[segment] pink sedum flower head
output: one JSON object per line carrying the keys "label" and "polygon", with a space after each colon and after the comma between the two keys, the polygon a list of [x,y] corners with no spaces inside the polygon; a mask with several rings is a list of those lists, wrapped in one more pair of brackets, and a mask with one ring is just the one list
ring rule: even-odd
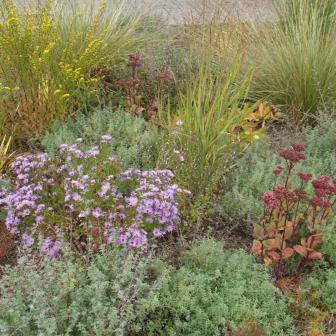
{"label": "pink sedum flower head", "polygon": [[312,178],[312,174],[307,173],[303,173],[301,172],[297,174],[299,175],[297,176],[299,176],[301,180],[306,181],[310,181]]}

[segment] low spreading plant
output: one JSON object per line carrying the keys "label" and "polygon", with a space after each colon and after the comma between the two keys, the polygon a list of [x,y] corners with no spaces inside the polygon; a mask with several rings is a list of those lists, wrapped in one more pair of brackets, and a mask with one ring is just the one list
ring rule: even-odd
{"label": "low spreading plant", "polygon": [[277,294],[277,290],[270,280],[269,274],[264,266],[256,263],[253,257],[242,251],[231,252],[223,250],[222,243],[205,239],[182,254],[180,261],[181,265],[179,269],[172,273],[168,285],[160,290],[159,299],[160,305],[147,310],[147,322],[144,329],[146,335],[179,335],[183,336],[192,335],[216,336],[225,335],[249,335],[251,329],[256,331],[256,335],[283,336],[293,335],[292,320],[286,312],[287,306],[286,300]]}
{"label": "low spreading plant", "polygon": [[[280,156],[286,160],[286,169],[282,166],[277,166],[273,172],[277,178],[274,187],[272,191],[264,193],[262,199],[265,204],[265,209],[264,216],[260,224],[254,224],[254,232],[253,251],[262,258],[265,263],[273,266],[275,272],[278,276],[284,272],[289,272],[283,267],[288,266],[288,259],[292,257],[295,253],[301,257],[297,267],[299,271],[306,265],[308,261],[322,258],[322,253],[317,250],[320,246],[322,242],[323,229],[328,221],[332,216],[332,209],[336,202],[336,179],[330,182],[330,176],[321,176],[313,180],[311,174],[300,172],[297,174],[300,179],[299,185],[295,185],[291,180],[294,169],[297,163],[305,158],[303,145],[297,144],[293,144],[291,149],[281,152]],[[315,194],[311,196],[306,192],[308,183],[311,183]],[[279,181],[284,170],[283,183]]]}
{"label": "low spreading plant", "polygon": [[316,273],[311,275],[305,280],[301,286],[301,290],[306,294],[306,298],[309,298],[309,301],[320,308],[327,311],[334,316],[336,315],[336,269],[328,269],[326,270],[321,270]]}
{"label": "low spreading plant", "polygon": [[143,259],[131,252],[127,255],[120,254],[115,248],[93,256],[88,265],[81,260],[61,257],[57,262],[46,257],[36,262],[30,257],[20,258],[16,266],[6,267],[4,276],[0,281],[0,335],[32,336],[37,334],[50,335],[136,335],[140,336],[175,335],[187,336],[192,335],[213,336],[237,334],[249,335],[248,330],[256,330],[258,335],[273,336],[285,336],[293,335],[292,320],[286,312],[287,303],[272,283],[266,267],[256,263],[253,257],[243,252],[235,252],[223,251],[221,242],[203,240],[182,255],[180,269],[176,269],[159,260],[153,259],[150,255]]}
{"label": "low spreading plant", "polygon": [[299,283],[289,283],[284,289],[286,293],[292,300],[290,307],[291,315],[295,318],[299,330],[305,335],[334,335],[336,331],[335,319],[336,315],[336,297],[335,293],[336,285],[336,273],[334,268],[325,269],[320,266],[313,269],[315,270]]}
{"label": "low spreading plant", "polygon": [[142,171],[130,168],[123,172],[120,161],[111,152],[108,145],[112,137],[104,134],[99,145],[88,149],[83,149],[80,138],[74,145],[61,145],[58,154],[53,157],[43,154],[19,156],[11,165],[16,180],[14,190],[3,194],[0,200],[1,205],[7,210],[6,227],[13,234],[19,235],[25,247],[35,246],[51,257],[57,257],[61,250],[62,241],[68,243],[79,253],[89,250],[94,250],[112,243],[131,248],[146,248],[150,241],[173,232],[179,220],[179,199],[188,192],[172,182],[174,174],[168,170],[158,170]]}
{"label": "low spreading plant", "polygon": [[155,271],[155,265],[156,261],[147,256],[144,260],[132,254],[122,257],[115,249],[103,254],[94,255],[89,265],[69,258],[62,258],[56,262],[46,258],[37,263],[32,261],[31,257],[20,259],[15,267],[7,267],[4,275],[0,281],[0,332],[2,336],[67,335],[93,335],[110,336],[143,335],[142,326],[146,321],[146,309],[160,304],[158,294],[168,279],[168,268],[162,267],[162,271]]}
{"label": "low spreading plant", "polygon": [[131,115],[120,109],[115,111],[111,108],[94,109],[89,115],[81,114],[77,114],[75,118],[69,118],[63,123],[58,122],[54,123],[50,130],[44,134],[41,140],[42,147],[47,153],[52,155],[56,153],[58,148],[62,144],[71,144],[75,142],[77,138],[82,138],[84,143],[90,146],[94,146],[98,144],[102,135],[107,134],[113,134],[109,147],[121,160],[125,168],[131,167],[141,169],[150,169],[154,167],[158,149],[157,140],[158,132],[154,126],[146,124],[143,118]]}

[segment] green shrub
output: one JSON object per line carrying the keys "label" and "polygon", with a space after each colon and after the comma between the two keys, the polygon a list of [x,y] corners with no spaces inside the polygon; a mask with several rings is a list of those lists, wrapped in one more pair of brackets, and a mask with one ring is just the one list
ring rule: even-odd
{"label": "green shrub", "polygon": [[[224,202],[225,212],[232,215],[254,219],[262,213],[263,205],[260,199],[264,192],[273,188],[274,180],[273,168],[282,162],[280,158],[268,148],[267,143],[261,142],[251,145],[238,161],[237,166],[231,181],[231,185],[232,191],[224,195]],[[303,143],[305,147],[306,160],[297,164],[296,171],[310,172],[314,177],[322,175],[336,176],[336,121],[322,115],[319,120],[319,124],[315,128],[307,127],[303,130]]]}
{"label": "green shrub", "polygon": [[157,134],[153,126],[150,130],[147,128],[143,119],[138,117],[127,115],[122,110],[114,111],[108,108],[104,109],[97,109],[88,115],[81,114],[77,115],[75,119],[69,119],[64,123],[57,122],[52,126],[51,130],[47,132],[41,140],[42,146],[48,153],[54,154],[59,146],[64,143],[69,144],[74,143],[77,138],[82,138],[87,145],[93,145],[98,144],[101,136],[107,134],[112,134],[111,148],[123,162],[126,167],[131,166],[135,168],[154,167],[156,156],[156,142]]}
{"label": "green shrub", "polygon": [[306,293],[309,300],[313,305],[318,307],[332,314],[336,314],[336,269],[330,269],[324,270],[314,274],[307,278],[303,284],[301,289]]}
{"label": "green shrub", "polygon": [[333,225],[329,225],[324,231],[323,236],[323,240],[322,251],[324,258],[328,263],[330,267],[336,268],[336,234],[335,229],[336,221],[334,221]]}
{"label": "green shrub", "polygon": [[335,39],[336,35],[336,22],[333,16],[336,8],[334,0],[317,1],[291,0],[289,1],[278,1],[280,20],[272,25],[264,35],[259,36],[260,44],[256,52],[256,61],[258,65],[254,82],[253,92],[256,97],[267,97],[273,103],[284,107],[288,113],[298,119],[306,118],[313,122],[319,107],[326,105],[333,105],[336,97],[336,69],[335,65],[336,49]]}
{"label": "green shrub", "polygon": [[148,322],[146,326],[147,335],[200,335],[204,336],[227,335],[233,331],[240,331],[244,334],[252,323],[258,330],[258,335],[292,335],[291,319],[286,313],[286,303],[279,295],[275,287],[271,282],[267,270],[261,265],[255,263],[254,258],[243,252],[233,252],[224,251],[221,243],[210,240],[205,240],[188,251],[181,256],[181,268],[171,276],[169,284],[160,294],[161,305],[153,311],[148,310]]}
{"label": "green shrub", "polygon": [[161,287],[166,281],[166,270],[163,270],[161,275],[157,277],[150,270],[149,261],[141,260],[134,256],[122,257],[114,252],[108,254],[96,256],[89,266],[66,259],[53,262],[45,260],[39,265],[27,261],[21,262],[15,267],[7,269],[7,273],[0,281],[0,335],[26,336],[45,335],[119,335],[136,335],[141,329],[142,321],[138,318],[148,308],[159,305],[158,296]]}
{"label": "green shrub", "polygon": [[127,51],[132,50],[138,46],[141,39],[139,29],[140,20],[138,14],[132,14],[126,11],[122,1],[114,1],[109,3],[103,0],[82,2],[73,0],[20,1],[18,7],[15,0],[4,0],[0,6],[0,56],[2,63],[0,70],[0,119],[10,131],[14,131],[17,139],[26,140],[33,135],[39,135],[52,124],[53,120],[61,120],[79,110],[87,110],[90,105],[96,103],[100,90],[98,84],[99,76],[94,75],[96,67],[108,67],[115,66],[122,58]]}
{"label": "green shrub", "polygon": [[2,335],[24,336],[37,335],[156,335],[200,335],[204,336],[229,335],[230,330],[244,332],[252,326],[258,330],[258,335],[292,335],[291,319],[286,313],[286,303],[271,282],[266,269],[261,265],[255,263],[253,257],[243,252],[224,252],[221,243],[206,240],[184,253],[181,259],[181,268],[176,270],[159,261],[147,256],[145,260],[131,255],[124,257],[114,252],[95,256],[88,265],[64,259],[55,262],[44,260],[38,264],[20,258],[17,266],[6,269],[6,274],[0,281],[0,331]]}

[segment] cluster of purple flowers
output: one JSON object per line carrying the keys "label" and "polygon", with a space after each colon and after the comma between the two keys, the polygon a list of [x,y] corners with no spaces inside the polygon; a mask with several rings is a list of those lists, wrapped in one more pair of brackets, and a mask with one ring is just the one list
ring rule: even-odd
{"label": "cluster of purple flowers", "polygon": [[15,189],[0,195],[0,205],[7,210],[6,227],[11,233],[20,236],[25,247],[38,246],[43,253],[54,258],[61,252],[61,241],[74,242],[81,244],[85,243],[88,249],[90,241],[93,245],[119,244],[129,248],[147,248],[149,241],[174,231],[179,219],[179,196],[190,193],[172,182],[173,174],[170,170],[157,170],[143,171],[132,169],[122,171],[120,161],[109,152],[109,147],[105,146],[112,138],[106,135],[101,138],[101,145],[86,149],[82,146],[82,139],[78,139],[73,145],[60,145],[57,156],[49,157],[45,154],[19,156],[11,166],[16,178]]}

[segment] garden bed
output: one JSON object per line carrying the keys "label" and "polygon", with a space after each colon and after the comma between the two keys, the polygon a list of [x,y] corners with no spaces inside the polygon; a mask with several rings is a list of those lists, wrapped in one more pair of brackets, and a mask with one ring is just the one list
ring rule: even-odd
{"label": "garden bed", "polygon": [[[334,1],[286,0],[277,8],[278,20],[265,7],[263,19],[247,18],[256,1],[243,1],[240,7],[230,0],[216,7],[215,2],[202,1],[203,6],[193,3],[193,16],[181,2],[181,12],[173,12],[174,24],[163,15],[165,9],[160,6],[144,13],[113,2],[96,1],[83,3],[51,0],[15,6],[15,1],[7,0],[0,5],[0,135],[0,335],[87,335],[146,336],[150,335],[249,336],[332,335],[336,333],[336,240],[334,211],[336,207],[336,66]],[[173,2],[164,4],[172,11]],[[231,14],[238,9],[241,18]]]}

